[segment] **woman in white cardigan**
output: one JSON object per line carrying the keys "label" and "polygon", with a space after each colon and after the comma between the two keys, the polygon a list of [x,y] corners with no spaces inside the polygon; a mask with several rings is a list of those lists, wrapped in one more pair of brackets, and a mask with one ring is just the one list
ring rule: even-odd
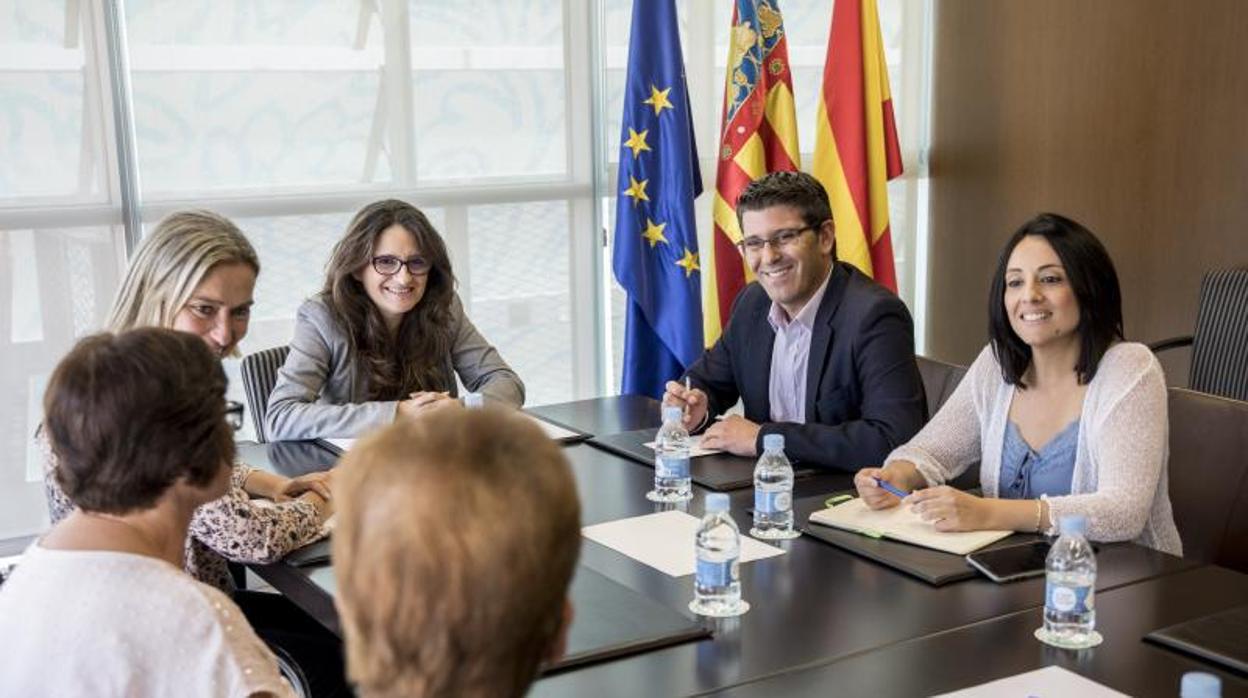
{"label": "woman in white cardigan", "polygon": [[[1090,231],[1070,219],[1046,212],[1025,223],[1006,244],[993,279],[989,301],[990,344],[979,355],[952,396],[920,433],[888,456],[882,468],[864,468],[854,478],[862,499],[872,508],[894,507],[900,500],[877,485],[876,477],[910,493],[903,501],[940,531],[959,531],[988,529],[1051,532],[1065,514],[1085,515],[1089,539],[1103,541],[1129,540],[1178,556],[1182,549],[1169,501],[1166,470],[1168,434],[1167,397],[1161,366],[1144,344],[1123,342],[1121,300],[1116,272],[1106,250]],[[983,498],[943,484],[979,461]]]}

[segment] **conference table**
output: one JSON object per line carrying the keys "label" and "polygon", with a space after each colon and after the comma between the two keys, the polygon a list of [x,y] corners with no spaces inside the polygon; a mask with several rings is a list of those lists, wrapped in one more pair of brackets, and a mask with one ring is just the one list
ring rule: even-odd
{"label": "conference table", "polygon": [[[1183,671],[1206,670],[1223,678],[1223,696],[1248,695],[1248,678],[1217,666],[1142,642],[1143,634],[1166,625],[1248,603],[1248,575],[1179,558],[1129,543],[1101,544],[1098,556],[1098,627],[1107,638],[1103,646],[1078,652],[1052,649],[1033,639],[1032,631],[1041,624],[1043,577],[998,585],[981,576],[937,587],[808,536],[777,544],[786,554],[740,565],[743,595],[752,608],[737,619],[698,619],[711,636],[547,674],[533,686],[532,696],[683,696],[725,692],[730,695],[921,695],[963,688],[1055,663],[1131,695],[1175,695]],[[664,510],[643,497],[653,484],[653,470],[584,442],[563,447],[576,477],[585,526]],[[693,595],[693,577],[672,577],[588,539],[583,539],[580,565],[693,620],[686,607]],[[659,425],[659,403],[644,397],[621,396],[532,408],[529,413],[592,434],[610,434]],[[256,573],[330,630],[340,632],[333,601],[334,575],[327,565],[299,567],[282,562],[254,567]],[[313,441],[241,445],[241,459],[289,476],[332,466],[337,457]],[[850,488],[850,474],[830,472],[797,481],[798,520],[803,522],[820,495]],[[732,513],[742,531],[748,530],[752,491],[748,488],[730,493]],[[696,485],[687,512],[700,517],[705,489]]]}

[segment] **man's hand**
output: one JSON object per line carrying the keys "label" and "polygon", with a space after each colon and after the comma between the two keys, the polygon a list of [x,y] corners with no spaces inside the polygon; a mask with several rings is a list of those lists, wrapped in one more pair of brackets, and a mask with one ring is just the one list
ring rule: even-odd
{"label": "man's hand", "polygon": [[719,449],[741,456],[757,456],[756,445],[760,426],[738,415],[728,415],[710,427],[703,435],[701,443],[702,447]]}
{"label": "man's hand", "polygon": [[663,399],[663,405],[679,405],[684,411],[682,423],[687,430],[693,430],[702,425],[706,418],[708,399],[706,393],[697,388],[688,388],[684,385],[675,381],[668,381],[665,386],[665,393]]}

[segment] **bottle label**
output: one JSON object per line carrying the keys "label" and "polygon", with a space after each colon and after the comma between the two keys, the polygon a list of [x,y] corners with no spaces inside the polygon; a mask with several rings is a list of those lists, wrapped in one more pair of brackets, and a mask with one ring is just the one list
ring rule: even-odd
{"label": "bottle label", "polygon": [[792,508],[792,497],[790,491],[766,491],[755,488],[754,497],[754,508],[756,512],[767,514],[784,513]]}
{"label": "bottle label", "polygon": [[677,478],[682,479],[690,477],[690,466],[688,457],[676,457],[657,455],[656,458],[655,468],[658,476],[664,478]]}
{"label": "bottle label", "polygon": [[698,558],[696,569],[696,581],[699,586],[706,587],[722,587],[737,581],[739,577],[739,567],[738,558],[725,561],[709,561]]}
{"label": "bottle label", "polygon": [[1048,607],[1062,613],[1086,613],[1092,610],[1094,606],[1094,589],[1090,586],[1077,586],[1058,584],[1047,582],[1046,587],[1046,603]]}

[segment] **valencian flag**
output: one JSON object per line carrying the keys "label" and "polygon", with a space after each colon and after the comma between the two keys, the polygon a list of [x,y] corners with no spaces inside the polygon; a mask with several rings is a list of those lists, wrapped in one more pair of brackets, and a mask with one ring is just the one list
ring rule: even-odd
{"label": "valencian flag", "polygon": [[799,169],[799,153],[791,74],[781,13],[777,0],[736,0],[732,22],[719,147],[715,198],[713,205],[713,241],[704,266],[706,272],[703,290],[704,337],[708,347],[718,338],[737,294],[753,278],[734,244],[742,238],[734,207],[739,194],[752,181],[769,172]]}
{"label": "valencian flag", "polygon": [[622,126],[613,268],[616,278],[628,295],[622,393],[662,396],[665,381],[678,377],[702,352],[699,260],[693,201],[702,192],[674,0],[634,0]]}
{"label": "valencian flag", "polygon": [[829,193],[836,229],[837,257],[851,263],[896,293],[897,287],[890,233],[886,182],[903,172],[876,4],[876,0],[837,0],[834,9],[817,118],[813,172]]}

